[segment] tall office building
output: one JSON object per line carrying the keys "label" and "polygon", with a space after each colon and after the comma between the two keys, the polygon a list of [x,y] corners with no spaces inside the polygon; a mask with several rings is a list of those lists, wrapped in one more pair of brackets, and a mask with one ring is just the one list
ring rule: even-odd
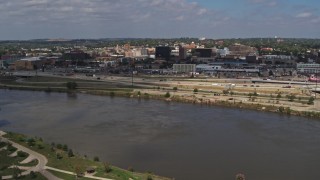
{"label": "tall office building", "polygon": [[156,51],[155,53],[156,59],[163,59],[168,61],[170,60],[171,52],[171,48],[166,46],[158,46],[160,47],[156,47]]}
{"label": "tall office building", "polygon": [[181,46],[179,46],[179,60],[185,60],[187,56],[187,49]]}
{"label": "tall office building", "polygon": [[199,48],[195,49],[195,55],[198,57],[211,57],[212,55],[212,49],[206,48]]}

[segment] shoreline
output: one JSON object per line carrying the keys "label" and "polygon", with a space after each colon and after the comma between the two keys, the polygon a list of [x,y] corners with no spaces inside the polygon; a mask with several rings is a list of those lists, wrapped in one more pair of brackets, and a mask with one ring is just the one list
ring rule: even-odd
{"label": "shoreline", "polygon": [[48,93],[52,92],[59,93],[71,93],[69,94],[77,93],[81,93],[85,94],[102,96],[117,97],[121,97],[141,99],[146,99],[159,100],[167,102],[174,102],[201,105],[221,107],[242,109],[253,110],[262,112],[266,112],[277,113],[283,115],[292,116],[290,115],[304,117],[315,119],[320,119],[320,112],[310,111],[299,111],[291,109],[290,106],[269,105],[251,102],[251,103],[238,102],[230,100],[214,100],[195,97],[197,96],[184,97],[177,95],[170,95],[170,97],[165,97],[165,95],[145,93],[141,93],[145,89],[138,89],[142,91],[137,91],[137,89],[131,89],[126,88],[127,91],[117,89],[116,91],[111,89],[107,90],[95,90],[81,89],[69,90],[65,88],[49,87],[22,86],[17,86],[7,85],[0,84],[0,89],[16,90],[33,91],[40,91]]}

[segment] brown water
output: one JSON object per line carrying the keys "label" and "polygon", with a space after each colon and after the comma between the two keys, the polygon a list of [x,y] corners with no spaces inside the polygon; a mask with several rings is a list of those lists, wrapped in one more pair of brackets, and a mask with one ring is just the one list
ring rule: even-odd
{"label": "brown water", "polygon": [[138,171],[151,171],[167,177],[174,177],[178,180],[197,180],[202,179],[233,180],[238,172],[243,172],[249,180],[320,180],[320,121],[297,117],[282,116],[277,114],[234,109],[175,103],[167,103],[161,101],[103,97],[79,94],[75,97],[66,94],[20,91],[0,90],[0,129],[33,135],[44,138],[47,143],[53,142],[67,144],[76,151],[89,157],[98,156],[102,160],[124,168],[131,166]]}

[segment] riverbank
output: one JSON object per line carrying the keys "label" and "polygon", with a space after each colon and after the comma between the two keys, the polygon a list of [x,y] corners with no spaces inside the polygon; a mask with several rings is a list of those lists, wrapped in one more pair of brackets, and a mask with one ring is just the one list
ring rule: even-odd
{"label": "riverbank", "polygon": [[[137,98],[161,100],[169,102],[191,103],[196,104],[212,106],[219,106],[254,110],[307,117],[320,119],[319,100],[315,99],[311,96],[300,94],[300,89],[277,89],[268,87],[264,88],[258,85],[247,87],[247,84],[233,89],[226,90],[220,86],[208,88],[208,86],[203,79],[199,85],[190,84],[190,80],[186,79],[184,83],[180,78],[176,85],[174,80],[171,82],[160,83],[156,81],[148,81],[141,79],[142,82],[137,81],[133,87],[127,84],[127,81],[121,81],[115,78],[111,78],[111,80],[100,81],[84,79],[38,77],[33,79],[18,81],[4,82],[0,84],[0,88],[5,89],[26,90],[37,91],[66,93],[70,94],[83,93],[94,95],[109,96],[115,96],[133,98]],[[66,83],[71,81],[76,83],[78,87],[71,89],[66,87]]]}
{"label": "riverbank", "polygon": [[94,157],[94,159],[84,157],[79,154],[74,153],[74,150],[70,149],[67,145],[63,145],[58,143],[51,143],[51,145],[45,143],[43,139],[39,137],[31,137],[21,134],[9,132],[3,136],[11,141],[16,143],[31,150],[41,154],[47,158],[48,163],[44,168],[53,172],[59,172],[54,174],[58,177],[63,179],[67,175],[68,177],[72,176],[75,177],[76,175],[81,177],[84,176],[86,177],[82,179],[92,179],[119,180],[126,180],[130,179],[135,180],[143,180],[147,179],[154,180],[170,180],[170,178],[167,178],[151,174],[152,173],[142,173],[134,172],[133,168],[126,170],[113,166],[106,162],[100,162],[98,157]]}

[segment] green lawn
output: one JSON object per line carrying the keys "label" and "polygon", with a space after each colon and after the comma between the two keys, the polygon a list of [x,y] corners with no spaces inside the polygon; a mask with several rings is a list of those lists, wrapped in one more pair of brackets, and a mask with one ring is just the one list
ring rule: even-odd
{"label": "green lawn", "polygon": [[8,155],[13,153],[7,150],[1,150],[0,153],[0,174],[5,175],[12,175],[13,171],[13,169],[7,167],[9,167],[13,165],[19,165],[19,162],[23,161],[26,158],[18,157],[9,157]]}

